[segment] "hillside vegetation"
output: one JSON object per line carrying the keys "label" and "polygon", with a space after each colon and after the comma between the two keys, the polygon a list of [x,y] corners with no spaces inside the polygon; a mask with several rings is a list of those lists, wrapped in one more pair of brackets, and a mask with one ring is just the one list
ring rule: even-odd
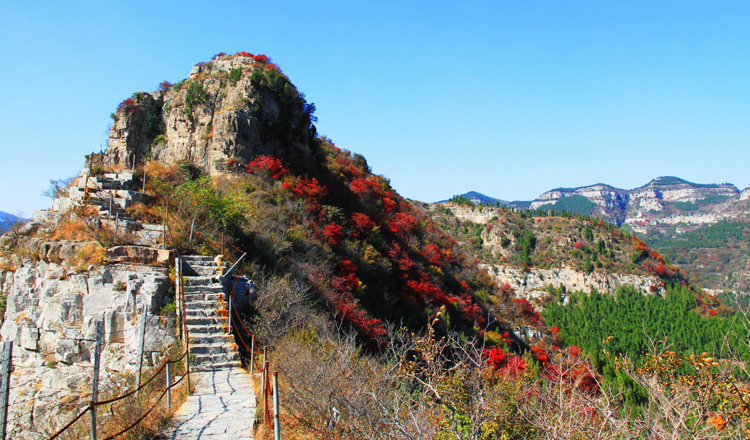
{"label": "hillside vegetation", "polygon": [[[126,99],[117,110],[108,153],[116,163],[101,167],[125,168],[135,162],[140,183],[154,202],[131,205],[126,212],[136,220],[167,226],[167,244],[181,253],[222,254],[233,260],[246,253],[238,272],[256,281],[255,297],[243,311],[243,323],[269,351],[273,369],[281,373],[284,435],[293,438],[372,439],[500,439],[738,437],[748,426],[748,374],[743,360],[729,357],[716,362],[706,354],[673,353],[665,356],[656,344],[645,358],[624,345],[604,355],[616,373],[642,387],[642,393],[633,401],[634,385],[605,378],[602,359],[592,354],[593,366],[575,342],[591,354],[601,331],[593,328],[598,318],[582,317],[565,309],[590,301],[581,297],[564,305],[556,303],[565,293],[549,289],[547,319],[529,300],[515,297],[512,287],[496,285],[478,263],[514,265],[525,270],[566,264],[588,271],[627,270],[657,274],[681,305],[705,315],[719,314],[719,303],[686,299],[691,290],[684,274],[643,242],[600,220],[570,215],[532,215],[527,211],[499,210],[491,223],[477,226],[459,221],[447,211],[403,199],[384,177],[373,173],[364,157],[341,148],[316,132],[313,106],[268,57],[241,52],[234,55],[219,54],[209,63],[198,63],[189,79]],[[87,209],[75,206],[57,231],[47,231],[50,237],[96,241],[98,253],[115,242],[98,232]],[[592,329],[575,338],[579,318]],[[118,245],[128,237],[115,235]],[[614,319],[630,319],[614,312]],[[190,231],[197,223],[199,235]]]}

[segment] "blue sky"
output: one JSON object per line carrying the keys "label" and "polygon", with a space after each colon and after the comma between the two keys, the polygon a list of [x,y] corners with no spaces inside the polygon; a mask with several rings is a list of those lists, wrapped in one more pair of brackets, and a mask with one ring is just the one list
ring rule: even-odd
{"label": "blue sky", "polygon": [[185,78],[195,63],[209,60],[215,53],[243,51],[268,54],[317,108],[318,129],[341,146],[365,156],[375,172],[386,175],[400,194],[422,201],[434,201],[472,190],[505,199],[532,199],[553,187],[573,187],[602,182],[623,188],[639,187],[658,175],[674,175],[699,183],[735,183],[741,190],[750,184],[750,2],[744,1],[411,1],[362,1],[126,2],[73,0],[65,2],[3,2],[0,41],[2,99],[0,103],[0,211],[28,214],[51,203],[39,195],[51,180],[77,175],[83,166],[83,155],[103,148],[112,110],[133,92],[154,90],[163,79],[175,82]]}

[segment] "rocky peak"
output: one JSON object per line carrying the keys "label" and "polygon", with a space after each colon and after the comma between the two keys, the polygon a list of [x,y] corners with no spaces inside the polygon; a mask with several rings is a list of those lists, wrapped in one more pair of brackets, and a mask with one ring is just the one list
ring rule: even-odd
{"label": "rocky peak", "polygon": [[122,102],[113,116],[114,121],[109,137],[108,153],[115,163],[128,166],[154,159],[166,162],[190,161],[212,174],[220,173],[248,162],[258,155],[266,154],[279,156],[293,163],[306,160],[311,154],[311,140],[314,134],[313,118],[314,105],[307,103],[304,97],[274,63],[266,56],[239,52],[235,55],[219,54],[209,62],[199,63],[193,67],[188,78],[175,84],[163,82],[157,91],[149,93],[139,92]]}

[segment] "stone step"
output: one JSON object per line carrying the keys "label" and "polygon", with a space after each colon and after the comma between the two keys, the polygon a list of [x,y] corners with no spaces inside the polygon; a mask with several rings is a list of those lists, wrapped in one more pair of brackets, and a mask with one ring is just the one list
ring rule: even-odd
{"label": "stone step", "polygon": [[215,309],[186,309],[185,313],[188,320],[192,318],[204,318],[215,317],[218,319],[224,319],[229,316],[229,311],[225,309],[221,310]]}
{"label": "stone step", "polygon": [[195,365],[190,366],[192,370],[197,372],[204,371],[212,371],[216,370],[236,368],[240,368],[241,366],[239,359],[231,360],[225,360],[217,359],[215,360],[209,356],[204,359],[202,356],[197,356],[196,359],[201,357],[200,363],[196,361]]}
{"label": "stone step", "polygon": [[196,365],[210,363],[218,363],[225,362],[238,361],[240,358],[239,352],[229,352],[212,354],[194,353],[193,354],[191,350],[191,355],[194,356],[194,360],[191,360],[191,365]]}
{"label": "stone step", "polygon": [[202,316],[187,316],[186,320],[189,330],[192,331],[192,326],[223,326],[228,325],[226,317],[221,317],[214,315],[210,317]]}
{"label": "stone step", "polygon": [[214,256],[198,255],[184,255],[182,258],[186,261],[213,261]]}
{"label": "stone step", "polygon": [[236,344],[232,343],[227,343],[223,344],[190,344],[190,352],[197,355],[200,354],[210,354],[214,355],[219,354],[228,354],[237,352],[237,348]]}
{"label": "stone step", "polygon": [[218,278],[222,274],[225,269],[221,267],[221,273],[216,266],[191,266],[183,268],[183,273],[187,276],[215,277]]}
{"label": "stone step", "polygon": [[208,312],[214,314],[224,315],[222,311],[227,310],[222,304],[217,302],[206,301],[204,302],[187,302],[185,309],[187,314],[190,315],[192,314],[188,312],[196,312],[196,314],[199,312]]}
{"label": "stone step", "polygon": [[223,302],[225,297],[224,293],[193,293],[189,294],[185,294],[185,305],[189,304],[193,302],[210,302],[214,303]]}
{"label": "stone step", "polygon": [[223,333],[200,334],[190,333],[190,345],[223,345],[231,343],[236,345],[234,340],[234,336],[229,334]]}
{"label": "stone step", "polygon": [[221,334],[228,334],[229,328],[227,322],[222,324],[189,325],[188,331],[190,336],[203,337],[210,335]]}
{"label": "stone step", "polygon": [[186,294],[206,294],[210,293],[215,294],[223,293],[223,287],[219,284],[213,284],[204,286],[194,285],[185,285],[183,291]]}
{"label": "stone step", "polygon": [[219,285],[218,283],[214,281],[215,277],[207,276],[187,276],[184,283],[186,286],[190,286]]}

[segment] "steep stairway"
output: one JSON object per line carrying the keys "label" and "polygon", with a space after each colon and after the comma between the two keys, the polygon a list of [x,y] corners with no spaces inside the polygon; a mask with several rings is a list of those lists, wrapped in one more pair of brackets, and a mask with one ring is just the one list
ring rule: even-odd
{"label": "steep stairway", "polygon": [[184,287],[184,295],[187,326],[190,340],[191,364],[195,370],[211,370],[228,367],[240,367],[239,354],[233,335],[229,332],[228,311],[222,287],[218,280],[219,273],[212,257],[196,256],[187,256],[182,259],[185,278]]}
{"label": "steep stairway", "polygon": [[181,440],[252,440],[256,408],[256,398],[251,376],[240,367],[239,356],[233,335],[228,334],[228,312],[221,285],[218,281],[219,273],[212,257],[189,256],[182,258],[182,266],[185,277],[184,292],[187,326],[190,338],[191,370],[195,378],[195,390],[176,413],[171,423],[171,427],[158,438]]}

